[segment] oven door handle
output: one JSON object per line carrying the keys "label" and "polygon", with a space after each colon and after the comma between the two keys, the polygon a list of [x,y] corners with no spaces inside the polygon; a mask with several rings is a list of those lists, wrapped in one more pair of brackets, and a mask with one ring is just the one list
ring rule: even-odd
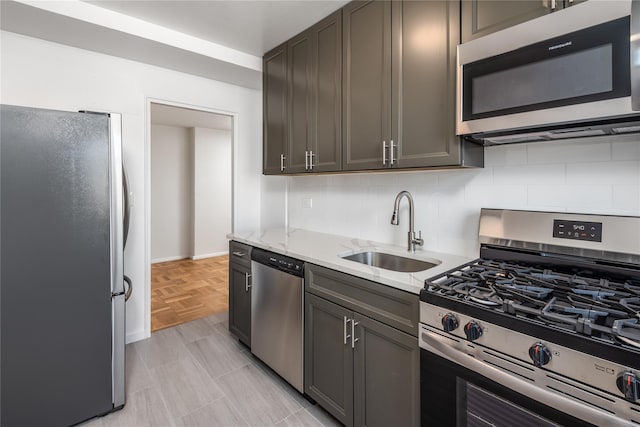
{"label": "oven door handle", "polygon": [[605,425],[612,426],[631,425],[620,418],[590,406],[537,386],[485,363],[451,346],[445,341],[450,339],[433,333],[421,327],[420,347],[428,351],[453,362],[516,392],[548,406],[595,425]]}

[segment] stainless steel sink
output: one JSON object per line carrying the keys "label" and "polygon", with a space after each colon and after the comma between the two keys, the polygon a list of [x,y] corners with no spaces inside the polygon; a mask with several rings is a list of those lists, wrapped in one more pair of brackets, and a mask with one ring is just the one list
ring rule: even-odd
{"label": "stainless steel sink", "polygon": [[400,272],[416,272],[426,270],[434,267],[440,264],[440,261],[436,260],[426,261],[409,258],[387,253],[370,251],[366,251],[348,255],[341,256],[341,258],[363,264],[388,270]]}

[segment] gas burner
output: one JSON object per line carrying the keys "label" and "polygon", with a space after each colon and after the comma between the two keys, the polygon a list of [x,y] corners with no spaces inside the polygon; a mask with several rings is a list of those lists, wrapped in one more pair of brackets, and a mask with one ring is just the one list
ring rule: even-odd
{"label": "gas burner", "polygon": [[497,306],[502,304],[502,300],[494,289],[490,287],[489,288],[483,287],[471,287],[468,292],[468,299],[477,303],[488,306]]}
{"label": "gas burner", "polygon": [[591,270],[580,275],[575,271],[568,273],[538,266],[486,259],[479,259],[430,283],[428,290],[455,299],[478,305],[487,310],[496,311],[523,319],[528,319],[537,323],[587,336],[597,340],[640,347],[640,294],[640,280],[630,279],[620,281],[605,277],[592,277]]}
{"label": "gas burner", "polygon": [[622,319],[614,322],[612,329],[615,338],[624,343],[635,347],[640,349],[640,324],[638,323],[638,319]]}

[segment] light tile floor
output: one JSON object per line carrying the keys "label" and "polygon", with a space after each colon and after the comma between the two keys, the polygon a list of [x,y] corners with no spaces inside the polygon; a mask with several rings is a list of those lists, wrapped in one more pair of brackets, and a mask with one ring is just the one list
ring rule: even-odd
{"label": "light tile floor", "polygon": [[228,313],[225,312],[153,333],[151,338],[128,345],[126,351],[127,404],[122,410],[88,421],[82,427],[207,426],[268,426],[275,425],[280,427],[303,426],[307,427],[340,426],[338,422],[317,405],[313,405],[288,384],[256,358],[228,332]]}

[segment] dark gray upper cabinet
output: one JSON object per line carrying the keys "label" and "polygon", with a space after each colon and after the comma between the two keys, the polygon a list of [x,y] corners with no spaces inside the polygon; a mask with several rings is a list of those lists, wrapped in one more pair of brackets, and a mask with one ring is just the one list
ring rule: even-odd
{"label": "dark gray upper cabinet", "polygon": [[311,61],[312,47],[311,32],[307,31],[290,40],[287,44],[288,56],[288,101],[289,105],[288,114],[289,131],[288,146],[288,168],[285,172],[292,173],[304,172],[308,167],[308,149],[311,138],[311,69],[312,65]]}
{"label": "dark gray upper cabinet", "polygon": [[285,153],[288,147],[287,92],[287,43],[279,46],[266,54],[263,59],[263,170],[264,174],[279,174],[285,172],[287,167],[287,159]]}
{"label": "dark gray upper cabinet", "polygon": [[455,108],[456,48],[460,38],[460,2],[442,0],[436,1],[353,2],[345,6],[343,14],[344,41],[343,54],[344,58],[343,69],[344,89],[343,106],[343,170],[456,166],[483,166],[483,148],[459,140],[455,131]]}
{"label": "dark gray upper cabinet", "polygon": [[467,0],[462,0],[462,43],[467,42],[474,39],[500,30],[579,3],[587,0]]}
{"label": "dark gray upper cabinet", "polygon": [[312,92],[311,107],[311,143],[309,147],[309,171],[321,172],[341,170],[342,130],[342,10],[339,10],[312,27],[312,51],[311,88]]}
{"label": "dark gray upper cabinet", "polygon": [[392,143],[393,167],[404,168],[432,166],[444,166],[461,164],[461,144],[455,130],[456,64],[456,49],[459,39],[460,2],[446,1],[405,1],[392,3],[392,57]]}
{"label": "dark gray upper cabinet", "polygon": [[248,346],[251,346],[251,266],[250,262],[251,256],[251,247],[234,241],[230,241],[229,248],[229,330],[242,342]]}
{"label": "dark gray upper cabinet", "polygon": [[[265,160],[264,173],[292,173],[460,166],[483,166],[484,149],[455,136],[455,61],[456,47],[460,40],[460,1],[435,1],[354,1],[265,56]],[[463,6],[483,10],[490,1],[470,0]]]}
{"label": "dark gray upper cabinet", "polygon": [[356,1],[350,3],[343,8],[343,140],[343,170],[361,170],[386,168],[387,164],[383,162],[383,144],[390,144],[391,133],[391,1],[372,1],[366,2]]}
{"label": "dark gray upper cabinet", "polygon": [[264,173],[295,173],[337,171],[341,169],[341,113],[342,91],[341,72],[342,36],[341,9],[268,54],[264,57],[265,77],[264,89],[265,103],[265,160]]}

